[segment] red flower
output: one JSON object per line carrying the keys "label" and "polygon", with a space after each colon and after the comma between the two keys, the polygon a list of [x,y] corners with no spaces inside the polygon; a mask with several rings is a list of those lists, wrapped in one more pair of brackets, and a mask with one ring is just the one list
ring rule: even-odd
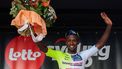
{"label": "red flower", "polygon": [[31,0],[29,1],[31,6],[35,7],[39,6],[38,5],[39,0]]}
{"label": "red flower", "polygon": [[41,5],[45,7],[49,6],[50,2],[50,0],[40,3],[43,4]]}

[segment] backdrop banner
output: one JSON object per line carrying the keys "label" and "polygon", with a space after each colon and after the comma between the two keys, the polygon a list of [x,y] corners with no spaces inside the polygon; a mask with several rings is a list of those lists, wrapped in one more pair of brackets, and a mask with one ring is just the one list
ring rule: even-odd
{"label": "backdrop banner", "polygon": [[[13,33],[8,33],[10,34],[0,34],[0,69],[59,69],[58,66],[57,62],[53,59],[49,57],[45,56],[45,54],[41,51],[39,49],[34,43],[31,38],[32,37],[25,37],[19,36]],[[87,69],[122,69],[122,45],[122,33],[118,33],[120,32],[116,33],[111,33],[111,34],[107,42],[103,48],[101,49],[95,54],[90,58],[88,60],[85,66],[86,68]],[[58,32],[49,32],[47,36],[43,39],[42,43],[48,47],[52,48],[56,50],[59,50],[63,52],[67,52],[67,48],[65,42],[65,34],[64,32],[60,32],[56,31]],[[102,34],[102,32],[97,32],[99,33],[93,32],[79,32],[80,38],[80,43],[79,43],[77,48],[77,52],[81,52],[80,51],[89,49],[91,47],[96,44],[97,40],[98,41]]]}

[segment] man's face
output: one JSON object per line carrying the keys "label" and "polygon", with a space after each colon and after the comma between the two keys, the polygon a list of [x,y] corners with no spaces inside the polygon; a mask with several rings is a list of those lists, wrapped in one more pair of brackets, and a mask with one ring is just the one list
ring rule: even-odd
{"label": "man's face", "polygon": [[66,45],[67,43],[68,50],[72,51],[76,50],[78,41],[76,36],[74,35],[69,35],[68,37],[67,35],[66,41]]}

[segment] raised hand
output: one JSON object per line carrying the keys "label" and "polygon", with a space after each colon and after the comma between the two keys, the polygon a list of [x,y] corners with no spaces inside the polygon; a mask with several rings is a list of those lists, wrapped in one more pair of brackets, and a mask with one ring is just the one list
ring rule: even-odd
{"label": "raised hand", "polygon": [[101,14],[100,14],[102,18],[107,25],[112,25],[112,21],[111,20],[107,15],[105,12],[101,12]]}

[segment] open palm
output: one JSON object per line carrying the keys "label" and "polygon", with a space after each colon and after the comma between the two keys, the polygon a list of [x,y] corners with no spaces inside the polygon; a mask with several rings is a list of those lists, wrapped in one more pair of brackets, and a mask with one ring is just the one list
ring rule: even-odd
{"label": "open palm", "polygon": [[112,25],[112,21],[111,20],[107,15],[105,12],[101,12],[101,16],[103,20],[104,20],[107,25]]}

